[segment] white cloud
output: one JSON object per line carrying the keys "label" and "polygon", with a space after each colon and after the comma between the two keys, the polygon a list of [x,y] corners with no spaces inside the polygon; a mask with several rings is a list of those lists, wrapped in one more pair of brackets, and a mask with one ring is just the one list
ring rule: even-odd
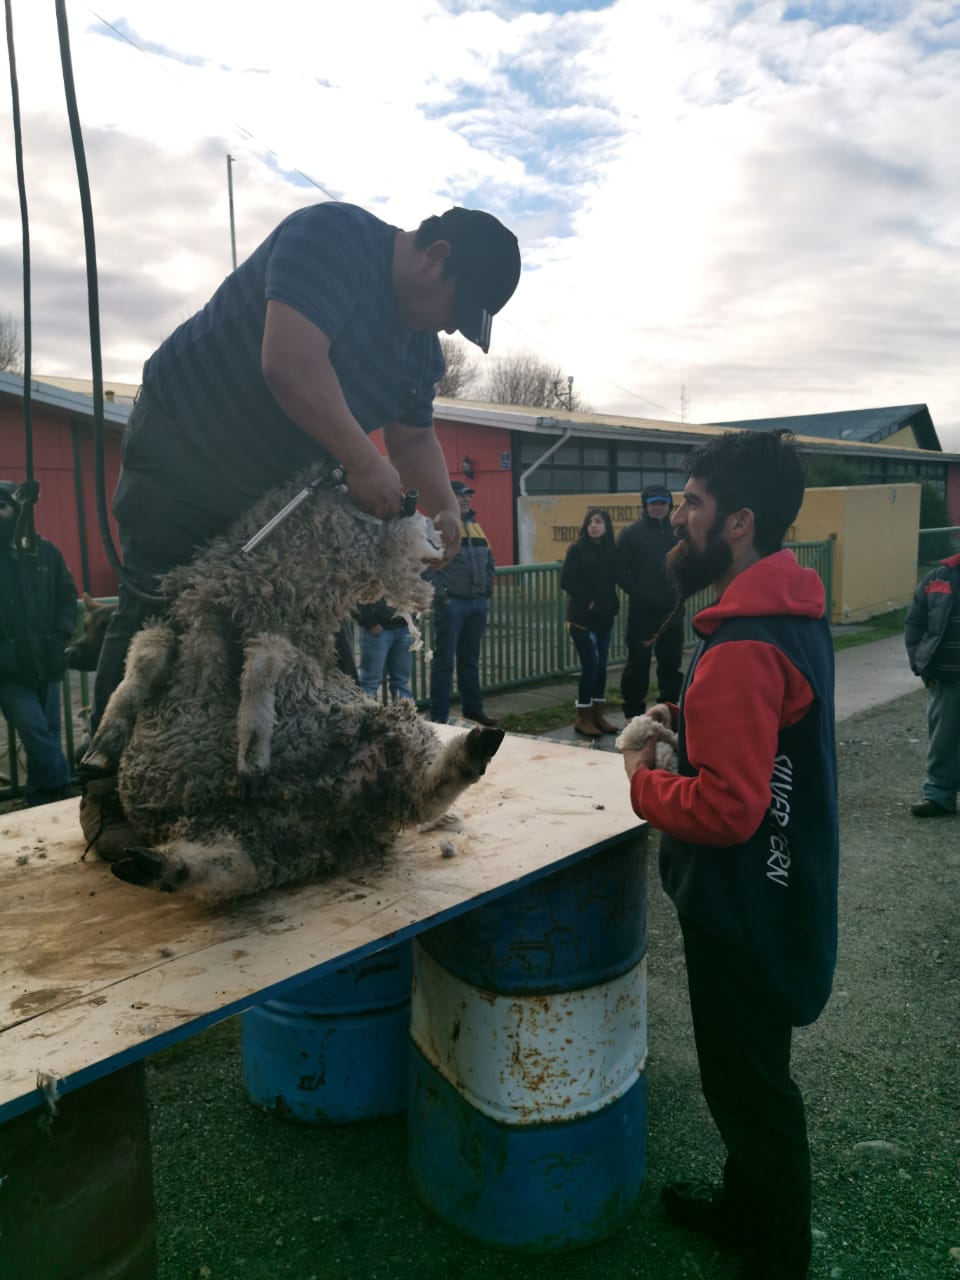
{"label": "white cloud", "polygon": [[[69,4],[77,90],[94,192],[106,376],[135,381],[143,358],[174,325],[202,303],[230,267],[225,155],[233,154],[238,247],[243,256],[293,207],[324,197],[295,171],[405,227],[455,200],[482,204],[503,216],[520,234],[527,270],[515,299],[495,327],[495,351],[532,345],[568,370],[598,410],[654,414],[650,401],[678,411],[685,382],[691,419],[710,420],[926,401],[945,445],[960,450],[960,387],[956,384],[960,149],[960,23],[954,3],[926,0],[873,6],[870,28],[842,21],[849,8],[808,3],[809,19],[787,22],[783,3],[740,4],[739,0],[623,0],[599,11],[527,12],[517,3],[363,0],[332,6],[277,0],[270,6],[139,0],[101,13],[147,53],[106,31],[83,3]],[[14,0],[34,270],[34,349],[38,370],[82,376],[89,367],[82,234],[51,7]],[[9,145],[0,185],[0,311],[19,311],[19,214]]]}

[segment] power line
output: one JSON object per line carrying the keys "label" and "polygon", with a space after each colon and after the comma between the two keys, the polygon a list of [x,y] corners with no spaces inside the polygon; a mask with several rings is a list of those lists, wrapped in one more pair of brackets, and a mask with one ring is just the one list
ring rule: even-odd
{"label": "power line", "polygon": [[[112,31],[161,70],[182,85],[184,81],[169,68],[139,45],[122,30],[91,9],[87,9],[98,21]],[[230,119],[230,124],[254,143],[264,152],[281,164],[281,159],[278,153],[236,120]],[[338,199],[323,184],[298,168],[288,169],[311,185],[322,191],[331,200]]]}

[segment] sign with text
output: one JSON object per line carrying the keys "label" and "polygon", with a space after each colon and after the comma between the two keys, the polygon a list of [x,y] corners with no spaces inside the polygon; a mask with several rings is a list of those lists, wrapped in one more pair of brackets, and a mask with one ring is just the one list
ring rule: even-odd
{"label": "sign with text", "polygon": [[578,536],[587,510],[592,507],[602,507],[609,511],[615,534],[641,517],[640,495],[620,494],[576,494],[558,496],[522,497],[517,500],[519,563],[546,563],[564,559],[569,546]]}

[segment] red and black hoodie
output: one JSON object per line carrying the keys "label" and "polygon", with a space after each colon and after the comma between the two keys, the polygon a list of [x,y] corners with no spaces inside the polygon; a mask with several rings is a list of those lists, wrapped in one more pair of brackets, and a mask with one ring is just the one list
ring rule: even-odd
{"label": "red and black hoodie", "polygon": [[700,639],[690,663],[679,706],[679,774],[641,769],[632,778],[631,799],[636,812],[662,832],[660,876],[682,919],[750,952],[794,1026],[814,1021],[829,997],[836,957],[837,926],[838,839],[833,652],[822,583],[814,571],[800,567],[792,551],[783,550],[759,560],[733,579],[718,602],[697,614],[693,625]]}

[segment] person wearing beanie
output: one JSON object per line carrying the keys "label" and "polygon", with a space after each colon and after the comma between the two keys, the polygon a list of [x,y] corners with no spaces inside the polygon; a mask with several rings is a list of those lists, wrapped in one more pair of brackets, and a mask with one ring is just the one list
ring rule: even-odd
{"label": "person wearing beanie", "polygon": [[[405,231],[352,204],[328,201],[295,210],[224,280],[204,307],[175,330],[145,362],[141,387],[124,432],[122,470],[113,504],[126,577],[141,596],[121,581],[118,606],[104,640],[95,680],[91,725],[95,727],[122,675],[129,642],[153,611],[159,579],[227,529],[266,492],[317,462],[344,468],[347,492],[356,506],[380,519],[397,516],[407,490],[417,490],[420,509],[434,519],[444,541],[443,564],[457,554],[461,533],[459,512],[433,422],[433,392],[445,369],[438,334],[457,332],[488,352],[492,318],[510,300],[522,272],[517,237],[489,212],[454,207]],[[81,823],[88,841],[103,859],[121,854],[131,838],[110,778],[89,781],[81,805]],[[385,453],[370,438],[380,430]],[[341,649],[343,666],[352,665],[352,655]]]}
{"label": "person wearing beanie", "polygon": [[0,711],[19,736],[26,756],[25,796],[30,807],[64,799],[72,779],[60,742],[61,680],[66,667],[65,648],[76,628],[78,592],[59,549],[46,539],[37,536],[33,552],[23,552],[15,537],[19,507],[16,482],[0,480]]}
{"label": "person wearing beanie", "polygon": [[656,656],[657,678],[661,701],[677,702],[682,681],[683,611],[677,608],[677,593],[666,571],[665,559],[677,542],[670,519],[673,503],[670,491],[662,483],[644,487],[641,496],[642,517],[621,532],[616,551],[616,581],[627,595],[628,613],[626,634],[627,660],[620,679],[624,715],[628,721],[645,712],[652,656]]}
{"label": "person wearing beanie", "polygon": [[611,518],[606,509],[591,507],[586,513],[578,538],[568,549],[560,576],[560,587],[569,595],[566,616],[568,630],[581,663],[581,671],[576,703],[575,732],[589,739],[617,732],[617,727],[604,717],[607,660],[613,623],[619,607],[615,578],[616,546]]}

